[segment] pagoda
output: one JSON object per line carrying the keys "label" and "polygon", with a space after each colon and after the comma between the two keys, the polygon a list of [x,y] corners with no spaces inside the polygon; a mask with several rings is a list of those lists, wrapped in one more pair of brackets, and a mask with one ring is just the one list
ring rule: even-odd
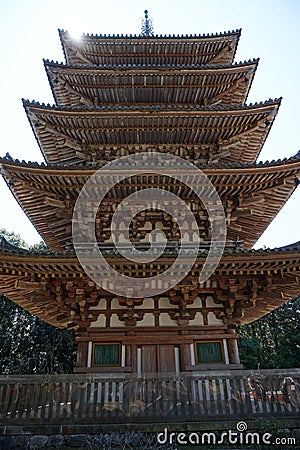
{"label": "pagoda", "polygon": [[[77,372],[180,372],[241,367],[238,353],[236,327],[254,321],[300,293],[300,243],[275,249],[253,250],[253,246],[295,190],[299,182],[300,154],[285,160],[257,163],[258,157],[278,111],[280,99],[247,105],[246,101],[259,60],[235,63],[234,59],[240,36],[240,30],[212,35],[160,36],[153,34],[150,20],[146,16],[141,35],[83,35],[80,40],[73,39],[67,31],[58,30],[66,63],[45,60],[44,64],[55,102],[54,106],[23,100],[25,111],[46,163],[22,163],[8,155],[0,160],[1,172],[15,198],[50,249],[47,253],[26,252],[4,242],[0,249],[0,293],[54,326],[76,330],[78,348]],[[156,178],[150,168],[140,176],[130,166],[122,169],[127,178],[114,185],[99,207],[95,222],[97,242],[107,262],[120,273],[135,279],[162,273],[172,265],[179,239],[178,226],[166,211],[146,209],[137,214],[130,224],[129,236],[137,249],[145,247],[150,231],[163,230],[169,241],[166,249],[154,262],[141,264],[128,260],[114,249],[110,224],[115,210],[127,196],[144,188],[159,188],[181,196],[193,212],[204,245],[200,248],[193,266],[180,282],[163,293],[152,296],[115,295],[110,288],[105,270],[101,265],[97,268],[104,281],[99,285],[84,270],[73,248],[72,221],[75,204],[82,189],[97,170],[122,157],[154,152],[179,157],[203,172],[215,188],[223,204],[227,230],[224,252],[216,269],[205,282],[198,282],[211,238],[210,220],[206,209],[190,188],[170,180],[176,168],[169,167],[169,173]],[[103,184],[108,183],[109,174],[102,172]],[[193,244],[193,235],[187,226],[188,241]],[[197,176],[191,172],[191,183],[197,183]]]}

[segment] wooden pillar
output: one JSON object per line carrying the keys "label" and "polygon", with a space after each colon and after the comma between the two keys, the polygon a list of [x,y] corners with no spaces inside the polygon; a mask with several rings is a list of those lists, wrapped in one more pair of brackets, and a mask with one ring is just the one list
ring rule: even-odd
{"label": "wooden pillar", "polygon": [[88,342],[84,341],[80,341],[76,344],[78,344],[77,353],[77,360],[76,367],[87,367],[88,348]]}
{"label": "wooden pillar", "polygon": [[237,338],[235,337],[227,340],[228,349],[229,359],[230,364],[240,364],[239,352],[238,351]]}
{"label": "wooden pillar", "polygon": [[125,366],[133,367],[132,358],[132,346],[130,345],[125,345]]}
{"label": "wooden pillar", "polygon": [[132,372],[136,373],[137,371],[137,345],[133,344],[132,343],[131,350],[131,356]]}
{"label": "wooden pillar", "polygon": [[180,371],[185,371],[187,366],[190,366],[191,364],[190,345],[189,343],[179,344],[179,353],[180,367]]}

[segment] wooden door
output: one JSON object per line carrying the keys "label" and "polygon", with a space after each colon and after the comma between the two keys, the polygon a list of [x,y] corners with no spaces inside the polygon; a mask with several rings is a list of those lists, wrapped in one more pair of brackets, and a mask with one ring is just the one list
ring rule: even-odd
{"label": "wooden door", "polygon": [[164,344],[158,345],[143,345],[141,349],[141,366],[142,372],[175,372],[176,368],[175,361],[175,352],[174,345]]}
{"label": "wooden door", "polygon": [[156,345],[144,345],[142,346],[141,355],[141,366],[142,372],[157,372],[157,352]]}
{"label": "wooden door", "polygon": [[160,372],[175,372],[176,368],[175,367],[175,352],[174,345],[158,345],[157,348],[158,370]]}

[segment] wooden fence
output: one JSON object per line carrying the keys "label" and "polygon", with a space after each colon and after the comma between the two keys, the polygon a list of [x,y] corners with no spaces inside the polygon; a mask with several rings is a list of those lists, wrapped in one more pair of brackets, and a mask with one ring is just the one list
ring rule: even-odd
{"label": "wooden fence", "polygon": [[139,376],[135,374],[118,375],[112,374],[0,376],[0,421],[1,425],[48,423],[58,424],[69,423],[127,423],[199,421],[220,418],[291,417],[299,417],[300,409],[300,370],[282,371],[268,371],[252,374],[246,371],[224,372],[169,374],[147,374]]}

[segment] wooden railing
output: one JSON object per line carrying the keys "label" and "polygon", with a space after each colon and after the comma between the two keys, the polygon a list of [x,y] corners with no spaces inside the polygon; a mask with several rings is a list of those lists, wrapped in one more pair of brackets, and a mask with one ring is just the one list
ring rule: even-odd
{"label": "wooden railing", "polygon": [[280,371],[267,370],[252,374],[247,371],[223,372],[171,374],[119,375],[111,374],[0,376],[0,424],[45,423],[120,423],[198,421],[217,418],[271,417],[300,416],[300,370]]}

